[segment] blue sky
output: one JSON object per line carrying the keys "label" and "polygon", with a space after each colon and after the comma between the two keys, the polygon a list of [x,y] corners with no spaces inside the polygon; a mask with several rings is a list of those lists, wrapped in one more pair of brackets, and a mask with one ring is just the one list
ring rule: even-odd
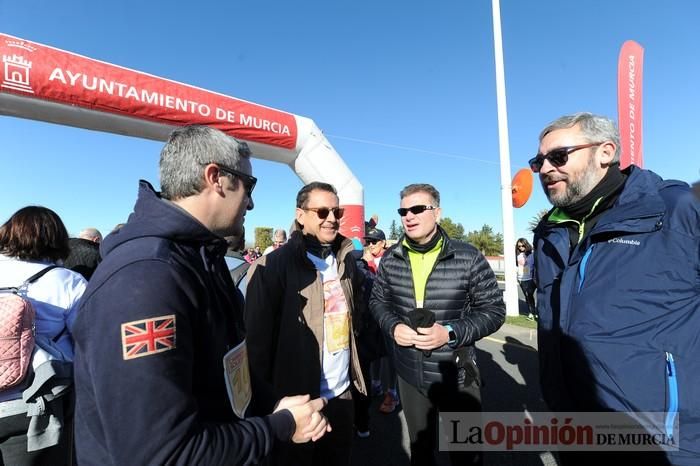
{"label": "blue sky", "polygon": [[[432,182],[441,192],[444,215],[462,224],[468,232],[487,224],[502,232],[499,162],[491,2],[487,0],[456,1],[286,1],[228,2],[130,1],[115,2],[0,0],[0,32],[301,115],[314,120],[365,187],[366,214],[378,213],[382,229],[396,219],[400,188],[413,182]],[[645,48],[643,133],[645,166],[664,177],[693,182],[700,179],[700,157],[691,137],[700,129],[700,91],[696,82],[700,72],[700,3],[695,1],[597,0],[582,2],[502,0],[501,5],[512,173],[523,167],[537,149],[537,134],[550,121],[563,114],[586,110],[617,118],[617,56],[624,40],[634,39]],[[157,163],[162,143],[39,122],[0,116],[0,187],[0,223],[26,204],[41,204],[58,211],[72,235],[87,225],[106,231],[127,218],[133,206],[140,177],[158,185]],[[286,165],[255,159],[253,172],[259,179],[254,198],[256,207],[245,220],[250,241],[256,226],[288,227],[293,216],[295,195],[302,183]],[[548,204],[538,184],[526,207],[514,210],[516,236],[529,236],[528,221]]]}

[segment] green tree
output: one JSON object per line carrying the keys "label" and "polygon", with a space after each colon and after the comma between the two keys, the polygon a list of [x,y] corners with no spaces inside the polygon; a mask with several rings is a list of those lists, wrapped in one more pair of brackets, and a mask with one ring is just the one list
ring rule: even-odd
{"label": "green tree", "polygon": [[466,241],[470,243],[478,249],[485,255],[498,255],[503,254],[503,237],[501,233],[494,233],[493,228],[488,225],[483,225],[481,229],[469,232],[466,236]]}
{"label": "green tree", "polygon": [[528,224],[529,228],[530,231],[534,232],[535,229],[542,219],[549,211],[548,209],[541,209],[536,215],[531,218]]}
{"label": "green tree", "polygon": [[440,221],[440,225],[449,237],[453,239],[462,240],[464,236],[464,228],[461,223],[455,224],[449,217],[445,217]]}
{"label": "green tree", "polygon": [[271,246],[273,242],[272,240],[273,228],[269,227],[255,227],[255,246],[259,246],[262,252],[268,247]]}
{"label": "green tree", "polygon": [[389,230],[389,239],[393,240],[397,240],[399,237],[399,230],[397,226],[396,220],[392,220]]}

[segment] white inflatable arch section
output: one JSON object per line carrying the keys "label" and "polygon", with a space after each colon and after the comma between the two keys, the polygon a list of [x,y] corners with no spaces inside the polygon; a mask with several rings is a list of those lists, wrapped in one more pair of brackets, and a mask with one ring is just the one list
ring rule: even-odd
{"label": "white inflatable arch section", "polygon": [[0,70],[0,114],[155,140],[165,141],[174,128],[189,124],[201,124],[214,127],[249,144],[254,157],[288,164],[305,184],[314,181],[331,183],[338,191],[340,203],[346,210],[339,229],[346,237],[362,237],[364,233],[364,206],[362,186],[314,122],[310,119],[195,87],[110,64],[0,33],[0,55],[2,59]]}

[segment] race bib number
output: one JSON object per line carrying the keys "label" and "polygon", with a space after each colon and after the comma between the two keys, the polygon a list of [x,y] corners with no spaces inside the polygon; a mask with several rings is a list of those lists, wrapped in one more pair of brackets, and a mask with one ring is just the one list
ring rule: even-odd
{"label": "race bib number", "polygon": [[247,348],[245,340],[228,352],[223,359],[226,387],[233,411],[237,417],[243,419],[245,416],[245,412],[249,405],[252,397],[252,392],[247,354]]}
{"label": "race bib number", "polygon": [[340,282],[337,278],[324,282],[324,319],[325,341],[328,352],[332,353],[349,348],[349,313],[344,293]]}
{"label": "race bib number", "polygon": [[349,316],[347,312],[341,313],[328,313],[324,316],[325,334],[325,339],[328,352],[333,353],[350,348],[349,347]]}

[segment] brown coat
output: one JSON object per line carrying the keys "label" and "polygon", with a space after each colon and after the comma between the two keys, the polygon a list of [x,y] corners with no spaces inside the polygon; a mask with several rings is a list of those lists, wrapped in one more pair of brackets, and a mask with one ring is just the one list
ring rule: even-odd
{"label": "brown coat", "polygon": [[[324,316],[323,284],[319,273],[307,257],[302,232],[295,232],[286,245],[259,259],[249,270],[245,315],[248,353],[254,397],[254,414],[269,413],[277,401],[284,396],[309,393],[312,397],[319,397],[320,388]],[[333,247],[338,263],[338,273],[350,313],[350,345],[351,349],[350,378],[361,393],[367,394],[360,367],[354,329],[360,328],[359,320],[364,310],[362,295],[363,277],[358,271],[351,252],[354,248],[351,240],[338,235]]]}

